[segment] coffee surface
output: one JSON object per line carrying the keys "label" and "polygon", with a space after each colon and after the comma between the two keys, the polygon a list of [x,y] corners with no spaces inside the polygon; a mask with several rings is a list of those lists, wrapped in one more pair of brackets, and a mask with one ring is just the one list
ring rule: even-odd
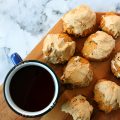
{"label": "coffee surface", "polygon": [[49,72],[46,70],[38,66],[32,65],[33,66],[28,66],[24,67],[17,71],[15,75],[13,77],[10,84],[10,91],[11,97],[17,106],[26,111],[34,112],[37,111],[41,110],[48,106],[49,104],[52,100],[54,96],[54,91],[55,89],[53,79]]}

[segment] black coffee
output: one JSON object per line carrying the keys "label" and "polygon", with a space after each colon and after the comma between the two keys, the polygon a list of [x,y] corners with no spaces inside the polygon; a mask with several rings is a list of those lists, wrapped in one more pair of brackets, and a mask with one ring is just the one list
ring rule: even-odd
{"label": "black coffee", "polygon": [[44,69],[38,66],[35,66],[34,65],[30,66],[24,67],[17,72],[13,77],[10,84],[10,93],[13,100],[16,104],[18,106],[23,109],[27,111],[31,111],[32,112],[41,110],[47,106],[51,101],[53,99],[55,87],[54,88],[54,83],[51,75]]}

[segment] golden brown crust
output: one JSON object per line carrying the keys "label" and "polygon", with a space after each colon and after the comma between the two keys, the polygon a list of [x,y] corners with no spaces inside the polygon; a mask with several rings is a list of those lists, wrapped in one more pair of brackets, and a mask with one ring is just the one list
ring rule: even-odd
{"label": "golden brown crust", "polygon": [[113,50],[109,55],[102,59],[98,59],[90,58],[87,56],[85,56],[82,52],[82,56],[86,58],[88,60],[94,62],[98,61],[101,62],[105,61],[109,59],[114,50],[113,48]]}
{"label": "golden brown crust", "polygon": [[[114,75],[117,76],[116,70],[112,67],[112,65],[111,65],[111,70]],[[112,60],[115,60],[115,57]],[[118,67],[115,65],[115,67]],[[111,63],[112,64],[112,63]]]}
{"label": "golden brown crust", "polygon": [[119,86],[117,84],[111,81],[104,79],[102,79],[98,81],[95,86],[94,93],[94,99],[98,104],[99,109],[106,112],[107,113],[112,112],[110,111],[115,110],[119,108],[118,96],[119,88],[118,90]]}
{"label": "golden brown crust", "polygon": [[[111,106],[107,106],[107,105],[103,103],[104,96],[98,89],[94,89],[94,100],[99,103],[98,105],[99,109],[106,112],[107,113],[111,112],[112,108]],[[97,84],[104,81],[103,78],[101,81],[100,79],[97,83]]]}
{"label": "golden brown crust", "polygon": [[[110,31],[109,28],[105,26],[105,19],[104,21],[103,17],[101,17],[100,28],[104,31],[108,33],[110,35],[114,37],[114,33],[111,29]],[[107,15],[103,15],[105,16],[114,15],[112,14],[105,14]]]}
{"label": "golden brown crust", "polygon": [[75,97],[63,104],[61,110],[65,112],[65,113],[69,113],[71,116],[72,114],[73,120],[90,120],[91,115],[93,111],[93,109],[92,105],[90,105],[88,101],[87,102],[86,98],[81,95],[79,95]]}
{"label": "golden brown crust", "polygon": [[62,82],[65,84],[72,84],[73,86],[77,86],[84,87],[88,86],[92,80],[93,76],[93,71],[91,66],[88,60],[85,59],[81,57],[77,56],[73,57],[72,57],[68,63],[61,78]]}
{"label": "golden brown crust", "polygon": [[[111,70],[115,77],[116,76],[118,79],[119,77],[118,76],[118,72],[112,67],[111,66]],[[120,71],[119,70],[119,72],[120,72]]]}
{"label": "golden brown crust", "polygon": [[67,42],[71,42],[72,40],[72,38],[68,35],[64,33],[60,33],[59,36],[59,38],[64,38],[64,41]]}
{"label": "golden brown crust", "polygon": [[116,14],[112,12],[109,12],[104,15],[102,15],[100,23],[100,27],[103,31],[107,32],[107,33],[115,38],[119,37],[116,35],[115,36],[115,32],[111,29],[107,27],[106,27],[105,23],[106,25],[104,18],[104,17],[116,15]]}
{"label": "golden brown crust", "polygon": [[[95,49],[96,49],[97,45],[93,40],[92,42],[92,38],[97,36],[95,35],[97,34],[94,34],[90,35],[87,39],[84,44],[84,46],[82,50],[82,55],[86,58],[90,60],[92,60],[92,59],[88,57],[91,52]],[[91,48],[91,46],[92,46],[92,47]],[[87,54],[84,54],[85,53]]]}
{"label": "golden brown crust", "polygon": [[75,34],[73,29],[75,29],[73,27],[69,28],[68,29],[66,23],[63,22],[63,32],[70,34],[70,35],[74,35],[76,37],[85,37],[95,32],[96,28],[95,30],[95,25],[90,28],[83,31],[82,35],[80,34]]}
{"label": "golden brown crust", "polygon": [[[112,60],[111,63],[111,69],[113,74],[118,78],[120,78],[120,66],[116,63],[120,60],[117,58],[120,58],[120,57],[119,53],[120,55],[119,51]],[[118,61],[115,60],[118,59]]]}
{"label": "golden brown crust", "polygon": [[94,90],[94,94],[95,94],[94,100],[99,103],[98,105],[99,109],[106,112],[107,113],[111,112],[113,110],[111,106],[107,106],[107,105],[103,103],[104,96],[103,95],[99,90]]}
{"label": "golden brown crust", "polygon": [[69,60],[73,55],[75,51],[75,45],[76,47],[75,41],[72,40],[71,37],[70,37],[66,34],[48,34],[45,39],[43,45],[43,50],[42,48],[43,54],[43,56],[44,60],[45,60],[50,63],[55,64],[62,64]]}
{"label": "golden brown crust", "polygon": [[91,61],[103,61],[109,58],[109,57],[114,49],[115,45],[115,40],[111,37],[113,36],[111,36],[106,33],[102,31],[98,31],[95,33],[90,35],[84,43],[84,44],[83,48],[81,52],[83,56],[87,59]]}
{"label": "golden brown crust", "polygon": [[80,37],[84,37],[87,36],[93,32],[94,32],[94,28],[96,24],[96,14],[89,6],[85,5],[81,5],[77,7],[76,8],[71,10],[62,17],[63,23],[63,31],[69,34],[75,35],[77,37],[82,36]]}

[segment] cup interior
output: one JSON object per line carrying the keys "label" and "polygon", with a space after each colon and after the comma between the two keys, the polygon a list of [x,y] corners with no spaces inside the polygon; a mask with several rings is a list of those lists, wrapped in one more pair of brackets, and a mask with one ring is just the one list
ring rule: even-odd
{"label": "cup interior", "polygon": [[[13,110],[17,113],[24,116],[30,117],[41,116],[51,110],[55,105],[57,101],[59,93],[59,83],[58,79],[56,75],[50,67],[45,64],[38,61],[27,61],[23,62],[17,65],[11,69],[6,77],[4,84],[4,96],[6,101],[12,110]],[[53,79],[55,89],[53,98],[51,102],[43,109],[39,111],[31,112],[24,110],[19,107],[16,104],[12,99],[11,95],[10,94],[10,84],[13,77],[16,73],[18,71],[22,68],[25,67],[30,66],[32,65],[42,67],[44,69],[48,72],[49,72]]]}

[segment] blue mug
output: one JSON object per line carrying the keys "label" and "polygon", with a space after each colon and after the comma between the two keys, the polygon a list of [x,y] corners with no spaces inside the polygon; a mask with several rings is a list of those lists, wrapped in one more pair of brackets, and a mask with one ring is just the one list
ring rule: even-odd
{"label": "blue mug", "polygon": [[[11,55],[11,59],[15,66],[9,71],[5,79],[3,90],[4,92],[4,96],[7,103],[12,110],[20,115],[27,117],[35,117],[42,116],[51,110],[52,110],[56,103],[58,99],[60,92],[60,84],[58,78],[55,73],[52,69],[51,67],[50,67],[46,64],[36,60],[31,60],[23,61],[20,56],[16,53],[15,53]],[[16,73],[16,72],[20,70],[24,67],[28,66],[32,66],[31,65],[39,66],[39,67],[44,69],[52,76],[54,84],[54,95],[52,100],[46,107],[41,110],[33,112],[27,111],[19,107],[14,101],[11,96],[10,91],[10,84],[13,77]]]}

